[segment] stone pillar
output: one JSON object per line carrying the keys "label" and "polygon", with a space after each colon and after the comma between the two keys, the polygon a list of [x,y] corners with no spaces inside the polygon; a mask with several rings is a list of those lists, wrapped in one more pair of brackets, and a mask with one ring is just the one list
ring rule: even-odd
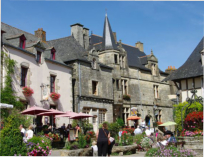
{"label": "stone pillar", "polygon": [[127,125],[127,122],[126,111],[124,115],[125,121],[125,125]]}

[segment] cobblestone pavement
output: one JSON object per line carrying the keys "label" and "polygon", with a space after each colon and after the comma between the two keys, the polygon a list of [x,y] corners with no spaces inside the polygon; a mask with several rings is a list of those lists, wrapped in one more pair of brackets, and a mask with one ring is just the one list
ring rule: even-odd
{"label": "cobblestone pavement", "polygon": [[[135,157],[144,157],[146,152],[137,152],[136,154],[128,155],[124,155],[124,156],[128,157],[132,157],[130,156]],[[50,156],[60,156],[60,149],[56,150],[53,150]],[[116,156],[114,157],[118,157],[120,156]]]}

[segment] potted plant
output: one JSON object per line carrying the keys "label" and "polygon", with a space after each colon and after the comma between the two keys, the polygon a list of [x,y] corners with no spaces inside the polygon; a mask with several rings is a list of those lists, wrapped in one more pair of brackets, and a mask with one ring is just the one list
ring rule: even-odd
{"label": "potted plant", "polygon": [[25,96],[30,96],[34,93],[33,89],[32,89],[29,87],[26,86],[22,88],[22,91]]}
{"label": "potted plant", "polygon": [[127,95],[123,95],[123,99],[129,101],[130,101],[131,97],[129,94],[125,94]]}
{"label": "potted plant", "polygon": [[54,100],[58,100],[60,98],[60,94],[53,92],[51,94],[50,92],[50,97]]}

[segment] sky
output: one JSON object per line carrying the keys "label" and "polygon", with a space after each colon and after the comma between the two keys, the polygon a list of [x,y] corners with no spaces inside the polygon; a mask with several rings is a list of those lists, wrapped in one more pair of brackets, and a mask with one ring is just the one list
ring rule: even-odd
{"label": "sky", "polygon": [[122,40],[123,43],[133,46],[139,41],[144,44],[144,51],[147,55],[150,54],[152,48],[154,55],[158,58],[159,64],[159,68],[164,71],[170,66],[174,66],[178,69],[184,63],[200,41],[204,35],[204,2],[180,2],[172,1],[174,2],[148,1],[130,1],[126,2],[122,1],[61,1],[37,1],[1,0],[1,21],[5,23],[30,33],[34,34],[34,31],[42,27],[46,32],[46,38],[49,40],[70,36],[71,32],[70,24],[81,23],[85,27],[90,29],[90,33],[102,36],[106,10],[111,25],[112,31],[117,33],[117,41]]}

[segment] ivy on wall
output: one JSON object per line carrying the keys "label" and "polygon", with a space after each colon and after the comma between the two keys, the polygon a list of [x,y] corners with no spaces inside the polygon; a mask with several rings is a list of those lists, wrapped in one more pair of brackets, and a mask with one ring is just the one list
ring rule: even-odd
{"label": "ivy on wall", "polygon": [[[12,75],[14,75],[14,70],[16,63],[16,61],[14,60],[9,58],[9,56],[5,53],[1,51],[1,56],[2,58],[1,62],[3,62],[2,66],[4,66],[6,70],[7,73],[5,77],[4,87],[3,89],[1,85],[1,103],[11,104],[12,105],[17,109],[21,110],[25,107],[24,106],[20,101],[17,101],[18,96],[17,98],[14,94],[15,94],[15,92],[12,87],[13,80],[12,79]],[[1,118],[4,118],[8,117],[9,111],[8,113],[8,109],[1,109]]]}

